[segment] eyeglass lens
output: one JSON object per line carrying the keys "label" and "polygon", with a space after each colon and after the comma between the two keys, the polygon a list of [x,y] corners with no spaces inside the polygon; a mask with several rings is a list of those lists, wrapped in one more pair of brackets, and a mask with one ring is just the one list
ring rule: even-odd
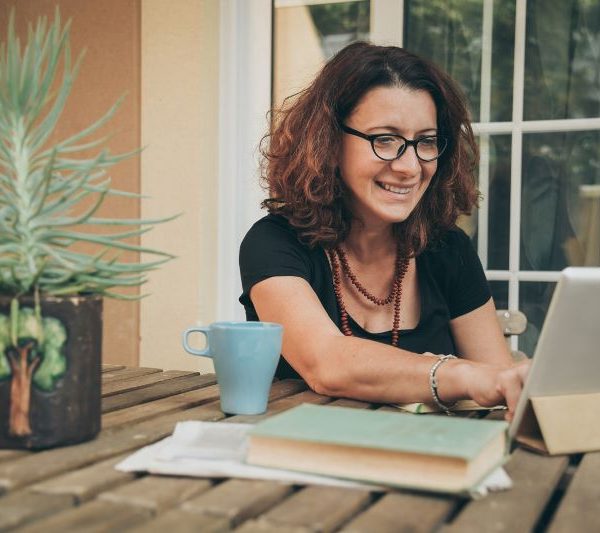
{"label": "eyeglass lens", "polygon": [[[404,153],[406,149],[406,141],[400,137],[392,136],[378,136],[372,140],[372,145],[376,155],[382,159],[389,160],[395,159]],[[442,139],[433,136],[419,139],[416,143],[415,148],[419,158],[426,161],[430,161],[439,157],[445,146]]]}

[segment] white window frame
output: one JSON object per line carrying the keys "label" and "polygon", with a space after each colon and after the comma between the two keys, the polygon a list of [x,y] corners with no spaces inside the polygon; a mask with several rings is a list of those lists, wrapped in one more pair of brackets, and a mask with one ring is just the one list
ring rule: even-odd
{"label": "white window frame", "polygon": [[258,158],[258,145],[268,126],[266,115],[271,105],[271,79],[272,53],[271,30],[272,5],[271,0],[220,0],[219,119],[219,186],[217,263],[218,267],[216,316],[218,320],[245,320],[244,310],[238,301],[241,291],[238,257],[240,242],[250,226],[264,214],[259,208],[263,195],[259,185]]}
{"label": "white window frame", "polygon": [[[256,147],[267,126],[265,115],[271,104],[272,4],[271,0],[221,0],[220,138],[219,169],[219,299],[217,316],[224,318],[243,318],[243,312],[236,299],[241,292],[237,256],[240,241],[252,222],[263,215],[257,208],[263,195],[258,186]],[[523,115],[526,21],[527,0],[516,0],[512,121],[490,123],[491,60],[494,0],[483,0],[483,18],[480,121],[472,126],[481,141],[481,158],[479,170],[479,187],[484,196],[478,214],[478,250],[489,280],[508,281],[509,309],[519,309],[519,283],[525,281],[556,282],[561,272],[520,270],[520,233],[522,145],[524,133],[600,130],[600,118],[524,121]],[[489,166],[489,136],[496,134],[512,134],[511,160],[509,268],[505,270],[487,270]],[[404,0],[371,0],[371,22],[374,40],[383,44],[403,44]],[[275,0],[275,6],[307,4],[299,0]],[[327,3],[333,0],[311,0],[310,3]],[[515,337],[512,346],[517,347]],[[226,140],[227,150],[223,148]]]}
{"label": "white window frame", "polygon": [[[481,122],[473,124],[474,132],[480,136],[481,159],[479,170],[479,187],[484,197],[478,213],[478,252],[485,268],[488,281],[508,281],[508,308],[515,310],[519,308],[519,288],[522,281],[557,282],[560,276],[559,271],[520,271],[520,238],[523,134],[572,131],[600,130],[600,118],[548,120],[527,121],[523,119],[527,0],[516,0],[513,84],[513,99],[512,122],[489,122],[489,98],[491,83],[491,55],[493,12],[494,0],[484,0],[483,11],[482,57],[481,76]],[[508,270],[487,270],[489,198],[489,136],[494,134],[512,134],[511,151],[509,266]],[[517,348],[518,339],[514,336],[511,340],[513,349]]]}

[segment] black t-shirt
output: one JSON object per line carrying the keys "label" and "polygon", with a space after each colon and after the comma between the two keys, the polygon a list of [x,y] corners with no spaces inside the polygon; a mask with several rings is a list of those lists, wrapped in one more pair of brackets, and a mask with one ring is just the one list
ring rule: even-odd
{"label": "black t-shirt", "polygon": [[[467,235],[459,227],[449,231],[434,243],[430,244],[416,259],[416,265],[421,305],[421,316],[415,329],[400,330],[399,347],[415,353],[431,352],[438,354],[457,353],[449,326],[450,320],[478,308],[490,299],[490,290],[480,261]],[[283,216],[269,214],[255,223],[245,236],[240,249],[240,269],[243,292],[238,301],[244,305],[247,321],[258,321],[258,316],[249,296],[250,290],[257,283],[272,276],[296,276],[305,279],[312,287],[329,316],[337,326],[341,325],[339,311],[334,291],[331,269],[323,247],[310,248],[300,241],[294,229]],[[391,331],[374,333],[365,330],[349,316],[349,324],[354,336],[391,344]],[[300,377],[282,357],[277,372],[277,377]]]}

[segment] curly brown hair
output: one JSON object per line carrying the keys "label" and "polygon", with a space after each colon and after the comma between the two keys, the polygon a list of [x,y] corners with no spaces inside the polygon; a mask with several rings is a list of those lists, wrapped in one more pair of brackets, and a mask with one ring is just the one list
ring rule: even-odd
{"label": "curly brown hair", "polygon": [[439,134],[448,138],[448,146],[440,158],[435,176],[416,208],[406,220],[393,226],[400,245],[409,254],[419,254],[431,239],[454,226],[459,214],[469,214],[478,201],[479,193],[475,185],[474,170],[478,160],[478,150],[470,123],[465,99],[461,91],[451,78],[430,62],[398,47],[373,45],[365,42],[356,42],[345,47],[330,60],[306,89],[286,100],[280,108],[273,111],[271,131],[262,139],[269,144],[264,150],[261,142],[263,184],[271,196],[261,204],[271,213],[283,215],[298,232],[300,238],[310,246],[332,247],[343,241],[349,232],[352,216],[345,201],[346,189],[336,164],[343,133],[340,127],[369,90],[382,86],[398,86],[428,92],[435,101]]}

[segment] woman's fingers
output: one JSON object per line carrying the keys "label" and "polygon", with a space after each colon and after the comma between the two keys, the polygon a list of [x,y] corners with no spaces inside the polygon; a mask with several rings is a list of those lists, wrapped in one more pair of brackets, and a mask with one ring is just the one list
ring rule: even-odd
{"label": "woman's fingers", "polygon": [[470,397],[483,406],[492,406],[504,403],[509,407],[505,417],[508,422],[512,419],[530,367],[531,362],[528,360],[511,367],[502,369],[482,364],[471,365],[471,371],[468,382],[468,392]]}
{"label": "woman's fingers", "polygon": [[497,391],[502,394],[505,399],[508,410],[505,418],[509,421],[513,418],[516,407],[523,388],[524,383],[530,366],[530,362],[526,361],[508,370],[501,372],[498,377]]}

